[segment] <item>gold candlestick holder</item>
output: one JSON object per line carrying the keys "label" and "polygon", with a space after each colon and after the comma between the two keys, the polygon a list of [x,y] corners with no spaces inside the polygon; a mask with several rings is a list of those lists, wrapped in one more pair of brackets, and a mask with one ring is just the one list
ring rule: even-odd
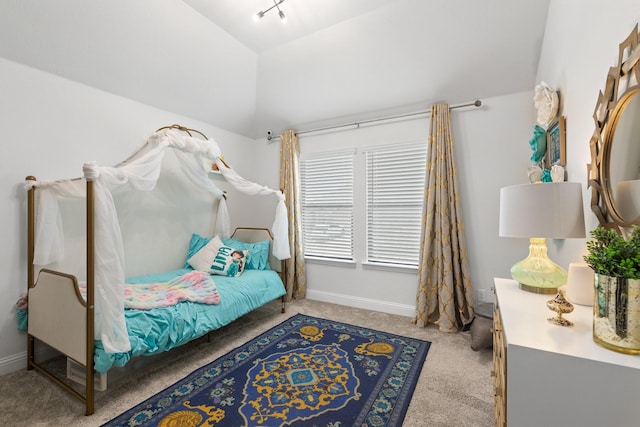
{"label": "gold candlestick holder", "polygon": [[559,290],[557,294],[554,299],[548,301],[547,306],[550,310],[556,312],[558,316],[547,319],[550,323],[561,326],[573,326],[573,322],[563,318],[563,314],[567,314],[572,312],[574,310],[574,306],[570,302],[565,299],[564,295],[564,291]]}

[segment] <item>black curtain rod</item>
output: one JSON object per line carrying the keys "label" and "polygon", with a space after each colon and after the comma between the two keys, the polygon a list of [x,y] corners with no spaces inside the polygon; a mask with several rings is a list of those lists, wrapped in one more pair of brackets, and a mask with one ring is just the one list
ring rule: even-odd
{"label": "black curtain rod", "polygon": [[[377,122],[410,117],[428,114],[430,114],[430,110],[424,110],[415,112],[396,115],[360,121],[312,129],[296,132],[298,136],[305,134],[318,132],[354,126],[358,128],[363,124],[369,124]],[[479,107],[483,104],[480,100],[476,100],[473,102],[450,106],[449,109],[457,109],[472,106]],[[273,136],[269,131],[267,134],[267,140],[270,141],[274,139],[279,139],[280,135]]]}

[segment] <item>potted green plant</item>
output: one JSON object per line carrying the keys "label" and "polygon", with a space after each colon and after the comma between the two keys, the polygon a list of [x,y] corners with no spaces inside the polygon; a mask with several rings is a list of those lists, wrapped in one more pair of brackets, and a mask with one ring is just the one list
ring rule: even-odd
{"label": "potted green plant", "polygon": [[584,257],[584,261],[591,267],[595,274],[593,338],[595,342],[606,348],[629,354],[640,354],[640,228],[634,227],[626,238],[613,229],[606,229],[599,227],[590,232],[592,239],[586,243],[588,252]]}
{"label": "potted green plant", "polygon": [[595,273],[609,276],[626,278],[631,279],[640,279],[640,227],[634,227],[628,239],[626,239],[614,229],[606,229],[602,227],[598,227],[591,232],[592,240],[587,242],[587,247],[588,253],[584,258],[585,262],[590,266]]}

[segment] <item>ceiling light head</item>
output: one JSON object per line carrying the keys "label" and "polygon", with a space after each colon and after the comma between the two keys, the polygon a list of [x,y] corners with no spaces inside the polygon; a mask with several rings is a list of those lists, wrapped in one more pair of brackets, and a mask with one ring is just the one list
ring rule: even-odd
{"label": "ceiling light head", "polygon": [[264,15],[273,9],[277,9],[280,18],[283,23],[287,23],[287,18],[284,13],[280,8],[279,5],[280,5],[285,1],[283,0],[271,0],[273,1],[273,5],[265,10],[263,11],[258,12],[254,17],[254,21],[258,21],[264,17]]}

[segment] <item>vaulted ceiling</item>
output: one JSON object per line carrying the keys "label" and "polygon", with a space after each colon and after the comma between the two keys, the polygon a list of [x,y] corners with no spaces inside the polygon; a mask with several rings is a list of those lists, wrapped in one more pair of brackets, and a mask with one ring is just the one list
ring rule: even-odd
{"label": "vaulted ceiling", "polygon": [[0,2],[0,56],[105,91],[204,122],[252,138],[263,137],[268,128],[275,133],[290,127],[302,130],[308,126],[374,117],[381,113],[399,113],[427,108],[433,102],[446,101],[452,104],[529,90],[534,88],[549,0],[446,0],[287,0],[279,5],[289,21],[282,25],[275,8],[255,23],[251,16],[274,5],[274,0],[111,0],[107,2],[88,2],[84,0],[61,0],[54,2],[23,0]]}
{"label": "vaulted ceiling", "polygon": [[275,5],[275,0],[183,0],[258,55],[256,113],[254,131],[256,136],[263,136],[268,128],[276,132],[288,127],[301,127],[328,124],[347,119],[363,119],[382,113],[399,113],[428,108],[428,104],[439,101],[457,103],[533,89],[543,39],[549,0],[535,1],[488,0],[478,1],[456,0],[286,0],[278,6],[287,17],[287,24],[281,22],[275,7],[257,22],[251,19],[257,13]]}
{"label": "vaulted ceiling", "polygon": [[[339,23],[368,13],[383,6],[394,3],[394,0],[288,0],[280,2],[272,0],[248,0],[242,1],[224,0],[220,1],[204,0],[183,0],[189,5],[226,31],[239,41],[258,53],[284,44],[316,32],[324,30]],[[266,12],[262,20],[255,22],[254,17],[259,11]],[[282,11],[287,19],[286,24],[282,23],[278,15],[278,11]]]}

